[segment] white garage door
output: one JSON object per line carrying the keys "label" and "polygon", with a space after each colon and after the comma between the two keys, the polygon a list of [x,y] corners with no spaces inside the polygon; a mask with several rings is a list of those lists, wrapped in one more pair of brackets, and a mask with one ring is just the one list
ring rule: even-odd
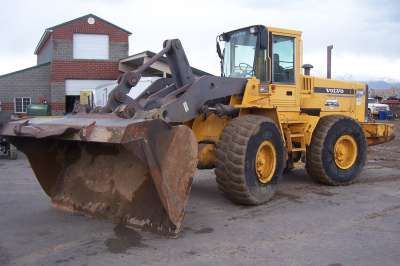
{"label": "white garage door", "polygon": [[66,95],[73,96],[79,96],[81,91],[86,90],[92,90],[98,86],[111,83],[111,82],[115,82],[115,80],[75,80],[71,79],[65,81],[66,91]]}
{"label": "white garage door", "polygon": [[73,59],[109,59],[109,35],[85,34],[73,34]]}

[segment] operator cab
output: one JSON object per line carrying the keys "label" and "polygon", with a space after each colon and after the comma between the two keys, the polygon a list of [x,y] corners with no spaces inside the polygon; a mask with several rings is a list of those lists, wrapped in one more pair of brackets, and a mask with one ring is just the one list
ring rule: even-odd
{"label": "operator cab", "polygon": [[[256,77],[263,82],[295,84],[295,37],[285,34],[276,34],[268,31],[267,27],[260,25],[256,25],[224,33],[218,36],[217,41],[217,52],[221,60],[221,75],[225,77],[245,78]],[[223,42],[224,46],[222,52],[220,42]]]}

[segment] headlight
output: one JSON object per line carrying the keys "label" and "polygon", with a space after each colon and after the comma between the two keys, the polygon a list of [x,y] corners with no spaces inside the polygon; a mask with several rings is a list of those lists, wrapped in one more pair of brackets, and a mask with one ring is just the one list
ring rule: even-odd
{"label": "headlight", "polygon": [[258,32],[258,28],[256,27],[251,27],[250,29],[250,33],[253,34],[257,33]]}
{"label": "headlight", "polygon": [[268,93],[269,92],[269,88],[267,84],[262,84],[261,86],[260,84],[259,92],[262,93]]}

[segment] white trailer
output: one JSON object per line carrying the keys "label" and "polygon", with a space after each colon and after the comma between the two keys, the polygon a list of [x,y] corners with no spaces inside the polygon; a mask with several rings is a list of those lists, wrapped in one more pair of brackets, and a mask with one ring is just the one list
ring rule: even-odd
{"label": "white trailer", "polygon": [[[110,93],[117,85],[117,81],[113,82],[98,86],[91,91],[92,93],[93,107],[102,107],[106,105]],[[128,95],[129,96],[133,99],[137,97],[155,81],[159,79],[161,77],[142,77],[136,86],[132,88]]]}

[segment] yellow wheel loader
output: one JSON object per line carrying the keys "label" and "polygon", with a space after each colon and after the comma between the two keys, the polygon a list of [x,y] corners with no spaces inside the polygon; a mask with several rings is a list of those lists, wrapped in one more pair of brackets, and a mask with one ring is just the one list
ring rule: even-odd
{"label": "yellow wheel loader", "polygon": [[[302,73],[302,41],[300,32],[256,25],[221,34],[217,39],[217,52],[221,62],[221,76],[194,77],[180,41],[176,39],[165,41],[160,52],[135,71],[124,73],[110,96],[106,106],[101,109],[69,115],[62,118],[37,118],[2,122],[1,134],[26,154],[41,186],[57,207],[68,210],[111,219],[115,222],[167,234],[176,234],[180,231],[193,177],[197,168],[214,168],[218,186],[226,197],[239,204],[253,205],[265,203],[272,198],[284,170],[294,168],[298,162],[304,161],[307,171],[312,178],[327,185],[346,185],[352,183],[360,173],[366,161],[367,146],[386,142],[394,138],[393,125],[366,122],[367,90],[365,84],[337,81],[309,76],[309,65]],[[144,70],[164,55],[167,59],[171,72],[171,77],[157,80],[134,100],[126,95],[134,89]]]}

